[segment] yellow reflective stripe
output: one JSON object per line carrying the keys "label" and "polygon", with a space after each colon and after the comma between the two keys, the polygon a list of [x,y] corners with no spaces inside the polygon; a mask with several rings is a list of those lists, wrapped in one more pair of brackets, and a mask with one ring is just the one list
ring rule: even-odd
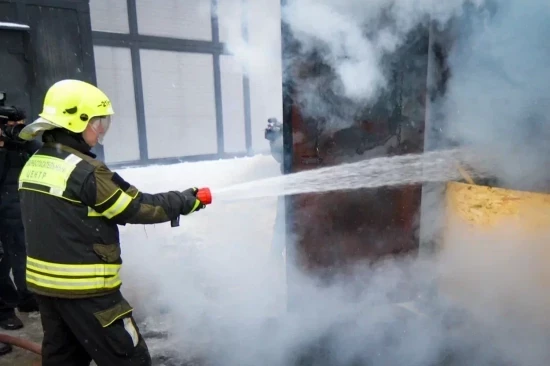
{"label": "yellow reflective stripe", "polygon": [[195,211],[201,203],[197,198],[192,209],[190,212],[191,213]]}
{"label": "yellow reflective stripe", "polygon": [[39,260],[31,257],[27,257],[27,268],[31,270],[47,274],[54,275],[80,277],[103,276],[113,276],[118,274],[121,268],[121,265],[115,264],[84,264],[80,265],[52,263]]}
{"label": "yellow reflective stripe", "polygon": [[62,196],[66,188],[68,179],[78,164],[82,159],[74,154],[70,154],[64,159],[56,157],[34,154],[24,166],[19,177],[19,187],[21,188],[23,183],[35,184],[45,186],[50,189],[47,193],[57,196]]}
{"label": "yellow reflective stripe", "polygon": [[102,214],[106,217],[110,219],[124,211],[132,201],[132,197],[123,191],[120,196],[115,202],[112,206],[105,210]]}
{"label": "yellow reflective stripe", "polygon": [[85,290],[108,289],[117,288],[122,282],[119,276],[104,278],[106,277],[84,278],[75,279],[69,278],[59,278],[42,275],[27,270],[26,275],[26,281],[40,287],[64,290]]}
{"label": "yellow reflective stripe", "polygon": [[71,154],[64,159],[68,164],[75,165],[75,166],[83,159],[73,154]]}
{"label": "yellow reflective stripe", "polygon": [[60,196],[54,195],[49,192],[42,190],[38,189],[30,188],[24,186],[20,183],[19,189],[22,190],[24,190],[38,192],[50,195],[61,198],[74,203],[81,203],[81,201],[76,200],[68,198],[64,196]]}
{"label": "yellow reflective stripe", "polygon": [[102,217],[104,216],[100,213],[94,210],[93,208],[89,207],[88,208],[88,216],[91,217]]}

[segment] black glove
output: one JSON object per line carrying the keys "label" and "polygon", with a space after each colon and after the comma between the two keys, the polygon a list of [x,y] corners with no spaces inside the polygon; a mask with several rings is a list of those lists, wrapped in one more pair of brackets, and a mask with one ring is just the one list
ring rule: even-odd
{"label": "black glove", "polygon": [[196,197],[197,191],[198,193],[198,188],[194,187],[181,192],[182,198],[184,199],[185,203],[182,210],[181,215],[187,215],[194,212],[198,211],[206,207],[206,205],[199,201]]}

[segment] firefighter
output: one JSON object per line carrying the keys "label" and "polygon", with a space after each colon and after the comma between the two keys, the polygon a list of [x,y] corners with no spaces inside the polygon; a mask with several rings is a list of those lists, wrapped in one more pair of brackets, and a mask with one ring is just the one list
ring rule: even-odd
{"label": "firefighter", "polygon": [[[274,227],[274,234],[272,239],[271,254],[275,259],[279,260],[285,257],[286,253],[285,238],[286,234],[285,229],[285,199],[283,195],[277,198],[277,208]],[[271,153],[273,157],[280,165],[281,174],[284,174],[284,170],[283,157],[284,153],[283,142],[283,124],[275,118],[268,118],[268,125],[264,132],[265,139],[269,141]]]}
{"label": "firefighter", "polygon": [[29,289],[35,293],[38,301],[43,329],[42,360],[44,366],[89,365],[93,359],[98,366],[111,365],[152,365],[148,349],[132,315],[132,307],[121,294],[119,273],[122,261],[118,225],[133,224],[154,224],[168,222],[182,215],[188,215],[205,207],[196,197],[197,188],[154,194],[143,193],[112,171],[91,152],[91,148],[102,141],[109,129],[113,109],[109,98],[95,86],[78,80],[63,80],[53,84],[46,93],[42,112],[36,120],[21,131],[20,137],[29,141],[40,136],[45,145],[34,154],[24,167],[19,180],[21,207],[28,247],[26,280]]}
{"label": "firefighter", "polygon": [[281,174],[283,171],[283,154],[284,150],[283,145],[283,124],[274,117],[268,119],[268,126],[264,131],[264,135],[265,139],[269,141],[271,154],[274,158],[280,165]]}

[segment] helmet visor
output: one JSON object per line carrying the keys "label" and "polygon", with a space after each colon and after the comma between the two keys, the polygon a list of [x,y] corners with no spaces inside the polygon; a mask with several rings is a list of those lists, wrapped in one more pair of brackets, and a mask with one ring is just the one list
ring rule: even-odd
{"label": "helmet visor", "polygon": [[99,144],[103,144],[103,140],[109,129],[111,124],[111,116],[102,116],[100,117],[94,117],[91,121],[90,123],[93,129],[96,133],[98,137],[97,136],[97,140]]}

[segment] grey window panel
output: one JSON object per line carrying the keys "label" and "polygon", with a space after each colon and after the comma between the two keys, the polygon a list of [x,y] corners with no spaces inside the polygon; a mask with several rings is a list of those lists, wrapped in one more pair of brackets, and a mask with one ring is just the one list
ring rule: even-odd
{"label": "grey window panel", "polygon": [[138,27],[139,34],[158,36],[197,40],[212,40],[211,11],[210,0],[136,0]]}
{"label": "grey window panel", "polygon": [[219,30],[219,38],[220,42],[227,42],[229,46],[241,40],[243,16],[242,0],[218,0],[218,5],[216,10],[216,14],[218,18]]}
{"label": "grey window panel", "polygon": [[242,152],[246,151],[244,102],[243,93],[243,74],[240,64],[235,60],[233,56],[226,56],[224,55],[220,57],[221,84],[222,94],[222,102],[224,133],[224,148],[226,153],[238,152]]}
{"label": "grey window panel", "polygon": [[281,9],[279,0],[247,0],[248,10],[247,24],[248,28],[248,41],[253,52],[259,57],[255,63],[251,63],[250,78],[251,129],[252,137],[252,151],[261,152],[269,150],[269,145],[264,136],[264,131],[268,118],[275,117],[282,121],[282,77],[281,34]]}
{"label": "grey window panel", "polygon": [[133,78],[130,48],[99,46],[94,46],[94,52],[98,87],[102,89],[111,99],[115,113],[112,118],[112,123],[104,142],[105,161],[109,163],[130,161],[139,159],[139,148]]}
{"label": "grey window panel", "polygon": [[127,4],[127,0],[90,0],[90,12],[92,28],[93,31],[101,31],[117,33],[129,33],[129,25]]}
{"label": "grey window panel", "polygon": [[275,117],[282,122],[282,87],[275,83],[273,79],[269,78],[263,80],[259,80],[251,77],[250,82],[251,127],[252,143],[252,152],[264,152],[269,150],[269,144],[265,138],[264,134],[264,130],[267,126],[267,118]]}
{"label": "grey window panel", "polygon": [[217,153],[216,112],[214,91],[213,60],[213,55],[168,51],[146,50],[141,49],[140,54],[143,87],[144,103],[149,159],[210,154]]}

